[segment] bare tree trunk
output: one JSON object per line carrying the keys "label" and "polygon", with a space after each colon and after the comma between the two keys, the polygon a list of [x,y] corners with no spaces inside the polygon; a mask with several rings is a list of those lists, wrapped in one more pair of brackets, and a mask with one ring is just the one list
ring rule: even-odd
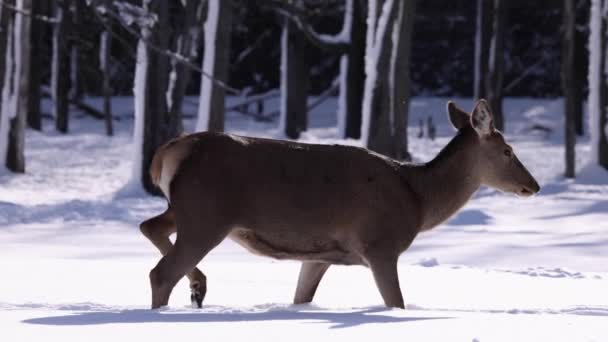
{"label": "bare tree trunk", "polygon": [[[3,170],[6,165],[10,131],[5,127],[10,127],[11,112],[13,112],[12,99],[14,91],[14,47],[13,49],[14,36],[13,32],[14,28],[14,17],[13,12],[8,10],[8,6],[0,6],[0,166],[0,170]],[[4,3],[14,7],[14,0],[8,0]]]}
{"label": "bare tree trunk", "polygon": [[[573,93],[574,109],[575,131],[578,136],[584,136],[584,126],[583,122],[584,118],[584,112],[583,108],[584,104],[584,89],[587,84],[586,74],[579,71],[578,68],[574,67],[575,71],[574,82],[574,86],[569,90]],[[574,65],[582,65],[589,62],[587,61],[585,53],[587,50],[587,37],[581,30],[577,29],[577,24],[575,21],[574,46]]]}
{"label": "bare tree trunk", "polygon": [[485,78],[488,71],[488,51],[489,53],[492,34],[493,2],[495,0],[477,0],[475,48],[474,79],[474,84],[473,95],[475,99],[486,98],[486,91]]}
{"label": "bare tree trunk", "polygon": [[346,77],[346,101],[345,116],[346,120],[345,127],[345,138],[359,139],[361,135],[362,111],[362,103],[365,81],[365,41],[366,27],[365,20],[364,5],[362,0],[353,0],[352,22],[350,40],[350,44],[347,56],[347,61],[348,65]]}
{"label": "bare tree trunk", "polygon": [[599,79],[600,77],[599,92],[599,120],[597,129],[599,130],[598,145],[597,149],[599,165],[603,166],[604,168],[608,169],[608,87],[608,77],[605,72],[607,65],[606,59],[608,54],[608,15],[603,11],[608,6],[605,2],[608,0],[603,0],[602,12],[601,15],[601,37]]}
{"label": "bare tree trunk", "polygon": [[111,44],[112,41],[110,32],[105,30],[101,33],[100,40],[100,69],[102,77],[103,107],[106,133],[109,137],[113,135],[113,123],[111,103],[112,91],[110,80],[111,79],[110,70]]}
{"label": "bare tree trunk", "polygon": [[52,77],[51,88],[53,100],[53,113],[54,113],[56,129],[63,133],[67,133],[69,129],[69,101],[70,77],[70,47],[71,43],[68,36],[71,31],[71,20],[70,5],[72,0],[55,0],[55,16],[58,21],[55,25],[53,35],[53,50]]}
{"label": "bare tree trunk", "polygon": [[[31,22],[31,33],[30,37],[31,43],[30,78],[29,101],[27,117],[27,123],[30,128],[40,131],[42,129],[41,116],[41,89],[42,77],[41,72],[45,50],[44,45],[48,24],[34,18]],[[48,15],[49,11],[49,4],[48,0],[34,0],[32,3],[32,13],[36,15]]]}
{"label": "bare tree trunk", "polygon": [[562,88],[564,99],[565,127],[565,177],[570,178],[575,178],[575,116],[576,107],[575,96],[573,88],[576,86],[575,81],[575,70],[576,66],[574,63],[575,35],[575,28],[576,14],[574,0],[563,0],[563,25],[562,48],[562,68],[561,72],[562,84]]}
{"label": "bare tree trunk", "polygon": [[309,65],[307,61],[307,49],[310,48],[305,37],[289,19],[285,19],[282,36],[281,86],[281,129],[284,134],[291,139],[295,139],[299,138],[301,132],[305,131],[307,127],[307,101],[309,85]]}
{"label": "bare tree trunk", "polygon": [[[70,45],[70,94],[70,98],[80,102],[84,94],[84,77],[82,68],[85,63],[81,37],[76,39],[72,39],[72,43]],[[71,0],[71,31],[67,34],[72,34],[72,32],[81,32],[84,27],[83,17],[86,6],[85,0]]]}
{"label": "bare tree trunk", "polygon": [[[20,64],[20,67],[16,69],[14,75],[17,79],[15,93],[16,104],[15,108],[16,112],[15,116],[10,121],[10,126],[6,165],[9,170],[20,173],[25,172],[24,144],[25,126],[29,103],[28,96],[29,90],[30,42],[31,16],[15,13],[14,26],[18,30],[14,30],[15,62]],[[16,3],[22,2],[20,9],[24,12],[31,12],[32,6],[32,0],[21,0]],[[16,36],[18,31],[21,36]]]}
{"label": "bare tree trunk", "polygon": [[[170,131],[166,93],[168,82],[169,60],[166,55],[157,53],[152,48],[147,48],[147,63],[144,102],[143,144],[142,177],[144,187],[149,193],[158,194],[158,190],[151,181],[148,171],[154,154],[159,147],[178,133],[174,131]],[[164,50],[169,49],[169,15],[168,2],[161,0],[151,0],[148,5],[149,11],[157,15],[157,21],[150,31],[149,39],[150,43]]]}
{"label": "bare tree trunk", "polygon": [[497,129],[504,130],[504,122],[502,106],[503,97],[504,55],[504,44],[505,24],[507,13],[507,2],[504,0],[494,0],[493,23],[492,22],[493,31],[490,46],[488,66],[488,72],[486,80],[486,96],[494,115],[494,124]]}
{"label": "bare tree trunk", "polygon": [[400,2],[396,21],[393,34],[394,36],[393,41],[397,42],[397,46],[393,46],[393,54],[391,62],[391,69],[390,74],[393,93],[391,94],[392,108],[391,112],[393,127],[393,157],[402,160],[407,160],[411,159],[408,150],[408,136],[407,132],[409,115],[410,91],[410,75],[409,71],[410,65],[411,39],[412,35],[415,10],[415,0],[404,0]]}
{"label": "bare tree trunk", "polygon": [[[203,65],[203,70],[214,77],[217,80],[227,83],[228,77],[230,43],[232,20],[232,0],[208,0],[208,6],[209,10],[205,27],[205,51]],[[197,131],[224,131],[225,90],[207,77],[202,76],[202,80],[197,127]],[[215,22],[217,25],[213,27]]]}

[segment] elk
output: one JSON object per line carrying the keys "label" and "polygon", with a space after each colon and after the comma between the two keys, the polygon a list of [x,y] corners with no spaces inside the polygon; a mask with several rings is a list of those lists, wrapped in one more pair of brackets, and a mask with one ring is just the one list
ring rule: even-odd
{"label": "elk", "polygon": [[[163,257],[150,273],[153,309],[166,305],[173,287],[185,275],[189,277],[192,303],[200,308],[206,293],[206,277],[196,266],[207,253],[228,237],[253,253],[279,259],[298,260],[302,262],[294,298],[295,304],[311,302],[319,283],[330,264],[369,266],[386,307],[405,308],[398,277],[397,262],[399,255],[407,249],[419,232],[433,228],[458,211],[482,185],[526,197],[538,192],[541,187],[518,159],[499,131],[494,128],[492,114],[486,100],[479,100],[470,115],[450,101],[447,105],[448,117],[458,133],[431,162],[421,164],[403,163],[359,147],[335,145],[317,145],[206,132],[187,135],[176,139],[159,148],[153,159],[150,171],[153,182],[160,187],[168,202],[168,209],[162,214],[141,223],[141,231],[162,253]],[[175,232],[176,238],[174,246],[168,237]]]}

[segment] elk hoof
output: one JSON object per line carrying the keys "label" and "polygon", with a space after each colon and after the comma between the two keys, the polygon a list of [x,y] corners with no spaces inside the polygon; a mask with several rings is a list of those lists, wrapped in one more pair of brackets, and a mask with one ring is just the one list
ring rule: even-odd
{"label": "elk hoof", "polygon": [[204,293],[201,291],[199,283],[195,283],[191,285],[191,294],[190,298],[191,300],[191,304],[193,308],[202,308],[202,304],[204,297]]}
{"label": "elk hoof", "polygon": [[191,303],[193,308],[202,308],[202,304],[203,298],[201,294],[197,292],[193,292],[190,297],[191,299]]}

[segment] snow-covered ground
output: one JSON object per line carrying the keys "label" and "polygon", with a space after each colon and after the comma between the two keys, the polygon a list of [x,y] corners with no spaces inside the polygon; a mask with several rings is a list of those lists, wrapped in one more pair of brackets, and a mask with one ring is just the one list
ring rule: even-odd
{"label": "snow-covered ground", "polygon": [[[290,305],[300,264],[255,257],[228,240],[218,247],[200,265],[208,278],[209,290],[202,310],[190,309],[188,284],[183,281],[175,288],[168,309],[149,311],[150,297],[148,273],[159,259],[159,253],[138,231],[139,222],[165,209],[164,199],[119,191],[130,178],[132,121],[125,116],[132,111],[131,98],[115,99],[116,114],[122,118],[116,125],[116,137],[103,136],[103,123],[75,114],[71,123],[72,133],[64,136],[53,132],[51,120],[45,121],[45,133],[27,132],[26,175],[0,175],[0,341],[78,341],[195,339],[208,341],[259,340],[359,340],[382,339],[420,341],[607,341],[608,337],[608,173],[595,168],[585,168],[577,181],[563,180],[562,112],[560,100],[507,99],[506,106],[507,139],[543,188],[540,195],[526,200],[482,188],[465,208],[446,224],[420,235],[400,259],[401,286],[408,306],[406,310],[385,310],[369,271],[362,267],[332,267],[322,281],[313,305]],[[417,160],[430,160],[454,133],[447,123],[444,98],[415,98],[411,108],[410,149]],[[335,142],[335,101],[315,109],[305,141]],[[231,113],[226,121],[229,131],[249,135],[277,136],[276,124],[262,123]],[[438,140],[417,139],[419,120],[431,115],[438,126]],[[577,147],[577,165],[584,165],[589,158],[588,138],[582,138]],[[536,123],[553,129],[552,133],[528,129]],[[465,110],[473,107],[470,98],[456,101]],[[186,111],[196,113],[196,105],[188,105]],[[186,120],[186,127],[193,128],[195,120]]]}

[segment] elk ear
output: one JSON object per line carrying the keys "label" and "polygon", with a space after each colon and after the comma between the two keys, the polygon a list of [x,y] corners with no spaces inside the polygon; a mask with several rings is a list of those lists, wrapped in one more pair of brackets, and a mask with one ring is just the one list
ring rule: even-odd
{"label": "elk ear", "polygon": [[458,130],[463,128],[469,125],[470,119],[470,115],[456,106],[453,101],[448,101],[447,106],[447,110],[449,119],[453,126]]}
{"label": "elk ear", "polygon": [[490,108],[486,100],[482,99],[477,102],[470,119],[471,121],[471,125],[475,130],[481,138],[494,132],[495,129],[493,121],[493,116],[491,112]]}

